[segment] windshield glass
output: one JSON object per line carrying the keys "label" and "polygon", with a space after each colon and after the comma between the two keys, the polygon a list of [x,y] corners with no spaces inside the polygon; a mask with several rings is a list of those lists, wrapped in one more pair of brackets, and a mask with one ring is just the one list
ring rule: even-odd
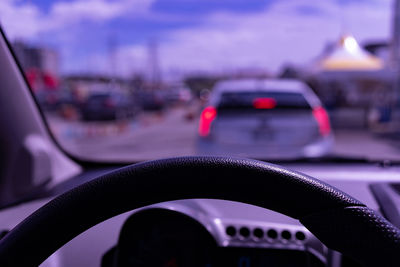
{"label": "windshield glass", "polygon": [[306,0],[225,0],[221,1],[201,0],[48,0],[42,1],[6,0],[0,2],[0,23],[22,68],[28,83],[47,120],[51,132],[62,147],[69,153],[80,159],[106,162],[132,162],[167,157],[190,155],[223,155],[247,157],[266,160],[293,160],[301,158],[320,158],[332,156],[366,158],[375,160],[400,159],[400,4],[393,0],[316,1]]}

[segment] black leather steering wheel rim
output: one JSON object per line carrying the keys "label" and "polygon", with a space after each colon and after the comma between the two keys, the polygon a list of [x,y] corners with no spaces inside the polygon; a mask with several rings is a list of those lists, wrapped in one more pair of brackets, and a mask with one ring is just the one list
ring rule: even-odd
{"label": "black leather steering wheel rim", "polygon": [[63,245],[82,232],[107,219],[124,212],[155,203],[180,199],[207,198],[222,199],[242,202],[270,209],[300,220],[309,230],[328,246],[354,258],[365,266],[396,266],[400,257],[400,231],[379,215],[352,197],[329,185],[311,177],[270,164],[253,160],[222,157],[184,157],[144,162],[119,169],[75,188],[57,197],[36,211],[13,229],[0,242],[0,266],[37,266]]}

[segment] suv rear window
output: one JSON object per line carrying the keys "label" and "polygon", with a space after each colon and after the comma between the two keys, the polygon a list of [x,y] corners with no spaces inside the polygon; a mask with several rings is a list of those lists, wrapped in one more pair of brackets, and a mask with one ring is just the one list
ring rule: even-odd
{"label": "suv rear window", "polygon": [[311,109],[309,104],[302,94],[298,93],[286,92],[259,92],[256,91],[252,92],[228,92],[222,93],[217,109],[222,110],[247,109]]}

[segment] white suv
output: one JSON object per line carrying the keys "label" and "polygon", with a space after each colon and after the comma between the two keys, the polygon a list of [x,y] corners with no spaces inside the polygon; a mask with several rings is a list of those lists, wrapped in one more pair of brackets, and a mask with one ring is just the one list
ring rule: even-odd
{"label": "white suv", "polygon": [[197,144],[197,152],[201,155],[232,155],[265,159],[275,159],[305,157],[318,157],[328,154],[334,143],[328,115],[315,93],[303,82],[295,80],[262,79],[264,80],[251,79],[253,80],[228,80],[217,83],[210,96],[209,102],[201,114],[199,126],[199,136]]}

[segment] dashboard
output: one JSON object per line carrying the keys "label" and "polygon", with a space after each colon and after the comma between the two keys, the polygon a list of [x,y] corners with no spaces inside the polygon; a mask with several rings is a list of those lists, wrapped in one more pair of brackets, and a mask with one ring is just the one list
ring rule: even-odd
{"label": "dashboard", "polygon": [[326,261],[323,256],[324,248],[304,227],[265,223],[214,220],[221,233],[223,240],[222,244],[218,243],[214,236],[209,233],[205,227],[193,218],[176,211],[158,208],[149,208],[131,215],[124,224],[120,233],[118,243],[103,255],[101,267],[128,266],[228,266],[308,266],[325,266]]}
{"label": "dashboard", "polygon": [[[118,266],[301,266],[359,266],[357,263],[335,251],[329,249],[296,220],[270,210],[266,210],[245,204],[219,200],[201,199],[194,200],[183,200],[158,204],[138,211],[129,217],[122,228],[117,244],[104,255],[102,265],[105,267]],[[346,165],[339,168],[328,168],[324,166],[297,165],[289,167],[325,181],[356,197],[388,218],[396,221],[395,214],[399,223],[400,220],[400,198],[400,194],[394,194],[400,187],[396,185],[400,178],[397,166],[388,168],[377,165],[368,166],[362,165]],[[132,232],[125,229],[141,229],[146,232],[158,233],[153,241],[159,240],[159,237],[172,232],[175,239],[156,245],[150,241],[149,235],[127,234]],[[149,244],[149,250],[158,252],[147,259],[159,260],[156,265],[152,262],[146,262],[139,253],[141,244]],[[176,225],[183,221],[191,222],[193,227],[189,232],[183,225],[173,231],[169,220],[169,216],[173,217]],[[188,236],[193,237],[197,236],[208,236],[208,241],[190,240]],[[391,189],[393,201],[389,204],[387,187]],[[138,265],[139,259],[147,264]],[[130,251],[125,254],[115,251]],[[192,255],[192,251],[197,251],[196,256]]]}
{"label": "dashboard", "polygon": [[[100,266],[104,267],[137,266],[297,266],[359,266],[355,262],[328,248],[296,220],[273,211],[241,203],[221,200],[203,199],[190,199],[161,203],[119,215],[95,226],[72,240],[46,260],[41,266],[48,267],[79,266]],[[284,167],[302,172],[326,182],[353,196],[379,212],[396,225],[400,226],[400,168],[396,166],[384,166],[369,164],[291,164]],[[100,176],[114,168],[88,170],[74,178],[54,187],[39,199],[6,209],[0,210],[0,223],[2,227],[10,229],[33,211],[44,204],[54,196],[82,183]]]}

